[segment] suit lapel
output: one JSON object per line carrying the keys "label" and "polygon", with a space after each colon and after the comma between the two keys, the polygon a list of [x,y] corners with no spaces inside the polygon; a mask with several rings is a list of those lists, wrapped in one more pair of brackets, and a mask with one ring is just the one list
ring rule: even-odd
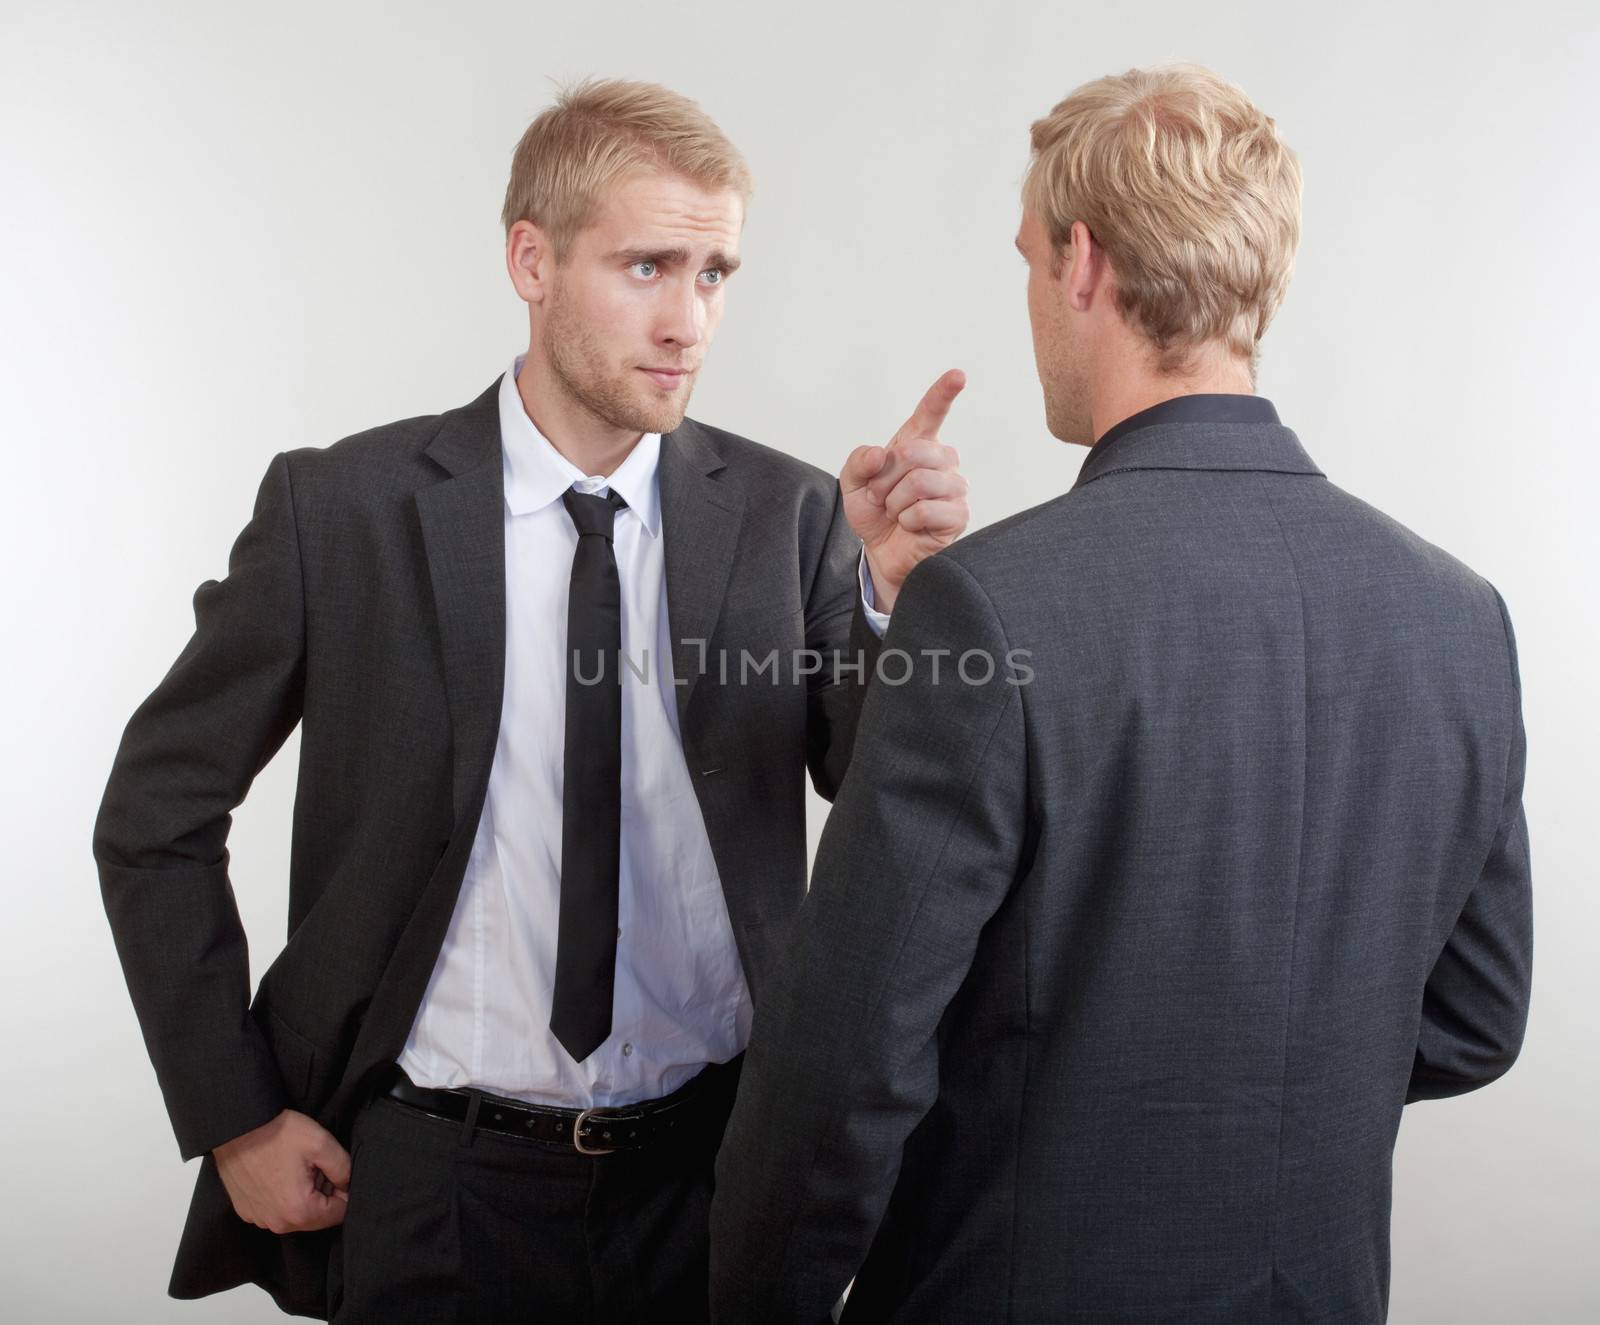
{"label": "suit lapel", "polygon": [[680,682],[676,695],[680,732],[685,731],[686,714],[703,662],[703,653],[719,618],[747,501],[740,490],[712,476],[726,466],[701,427],[686,418],[676,431],[663,436],[658,469],[668,609],[674,678]]}
{"label": "suit lapel", "polygon": [[425,453],[452,476],[417,493],[416,502],[425,546],[440,637],[453,738],[452,801],[458,831],[463,817],[478,800],[479,783],[486,779],[496,745],[502,708],[506,638],[504,513],[504,488],[497,400],[498,381],[469,405],[449,414]]}

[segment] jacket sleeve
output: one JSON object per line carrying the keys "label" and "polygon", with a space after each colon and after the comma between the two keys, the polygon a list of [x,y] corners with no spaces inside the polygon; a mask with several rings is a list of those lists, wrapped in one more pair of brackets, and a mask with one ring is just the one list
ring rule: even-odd
{"label": "jacket sleeve", "polygon": [[820,560],[807,597],[805,625],[807,648],[819,654],[822,663],[807,685],[807,761],[813,784],[821,797],[832,801],[849,766],[861,704],[883,645],[867,619],[859,587],[858,566],[861,544],[846,519],[841,491],[835,483],[832,513]]}
{"label": "jacket sleeve", "polygon": [[[973,961],[981,930],[1009,893],[1019,868],[1025,841],[1027,768],[1021,688],[1010,675],[1005,637],[986,594],[959,563],[940,553],[919,564],[905,580],[884,643],[884,670],[865,697],[854,763],[825,824],[809,893],[788,933],[785,958],[755,1016],[737,1101],[716,1166],[711,1222],[713,1318],[722,1321],[822,1321],[864,1259],[898,1177],[905,1141],[936,1100],[939,1076],[937,1028]],[[956,668],[969,649],[989,654],[996,670],[986,684],[967,683]],[[937,683],[927,651],[943,650]],[[968,655],[968,675],[982,677],[983,663]]]}
{"label": "jacket sleeve", "polygon": [[250,1010],[248,949],[228,874],[227,838],[232,811],[301,718],[304,674],[304,614],[301,564],[288,460],[281,452],[271,462],[258,490],[254,514],[233,545],[226,579],[202,582],[194,596],[196,630],[164,678],[133,715],[122,736],[95,824],[93,843],[103,898],[117,951],[183,1157],[191,1159],[273,1118],[287,1103],[283,1079]]}
{"label": "jacket sleeve", "polygon": [[1520,1051],[1528,1014],[1531,985],[1532,937],[1531,873],[1528,831],[1522,802],[1526,757],[1520,678],[1515,639],[1504,602],[1496,595],[1510,658],[1511,730],[1501,817],[1484,866],[1428,978],[1424,993],[1420,1032],[1406,1102],[1459,1095],[1492,1082],[1508,1070]]}

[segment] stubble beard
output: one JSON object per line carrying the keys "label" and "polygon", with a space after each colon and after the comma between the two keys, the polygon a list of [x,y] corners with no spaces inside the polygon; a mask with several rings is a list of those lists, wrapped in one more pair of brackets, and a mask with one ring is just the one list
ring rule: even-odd
{"label": "stubble beard", "polygon": [[1064,442],[1089,446],[1094,441],[1092,420],[1090,415],[1087,373],[1073,346],[1065,337],[1054,338],[1049,350],[1051,370],[1047,376],[1041,372],[1047,428],[1051,435]]}
{"label": "stubble beard", "polygon": [[1047,428],[1051,435],[1064,442],[1081,444],[1087,446],[1093,443],[1092,424],[1088,413],[1086,396],[1080,385],[1071,381],[1056,383],[1044,390]]}
{"label": "stubble beard", "polygon": [[[576,318],[558,286],[553,293],[548,330],[548,354],[552,372],[570,397],[591,414],[609,426],[626,431],[665,434],[681,425],[693,385],[692,379],[681,393],[654,401],[642,398],[630,375],[640,370],[631,367],[610,370],[602,344],[589,328]],[[649,381],[641,374],[640,382]]]}

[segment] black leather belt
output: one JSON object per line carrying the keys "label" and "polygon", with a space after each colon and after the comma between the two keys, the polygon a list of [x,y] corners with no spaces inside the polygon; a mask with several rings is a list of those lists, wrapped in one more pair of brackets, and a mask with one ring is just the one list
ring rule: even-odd
{"label": "black leather belt", "polygon": [[711,1065],[669,1096],[622,1106],[574,1109],[532,1104],[474,1090],[418,1087],[397,1065],[386,1095],[401,1103],[441,1119],[464,1123],[476,1101],[477,1113],[474,1125],[479,1129],[530,1140],[571,1153],[595,1155],[642,1148],[665,1137],[690,1130],[698,1121],[710,1121],[713,1110],[721,1108],[724,1122],[734,1091],[717,1088],[725,1080],[731,1087],[738,1074],[738,1059],[727,1064]]}

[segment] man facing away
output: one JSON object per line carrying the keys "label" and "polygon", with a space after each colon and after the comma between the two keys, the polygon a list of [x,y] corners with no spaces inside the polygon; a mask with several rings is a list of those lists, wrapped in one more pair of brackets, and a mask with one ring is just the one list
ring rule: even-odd
{"label": "man facing away", "polygon": [[[1525,754],[1515,647],[1504,604],[1489,582],[1331,482],[1254,386],[1256,347],[1288,283],[1299,231],[1300,168],[1267,116],[1210,71],[1182,66],[1105,78],[1080,88],[1034,125],[1018,243],[1029,269],[1029,311],[1049,430],[1062,441],[1093,445],[1071,491],[966,538],[918,567],[905,583],[783,967],[761,1003],[718,1170],[712,1218],[714,1319],[820,1322],[854,1274],[844,1321],[1377,1322],[1387,1313],[1392,1149],[1405,1103],[1457,1095],[1496,1079],[1517,1056],[1526,1022],[1531,956],[1529,849],[1521,799]],[[1025,652],[1029,674],[980,661]]]}
{"label": "man facing away", "polygon": [[[346,1322],[705,1319],[711,1166],[777,936],[805,892],[804,779],[831,797],[849,761],[856,714],[887,611],[912,563],[960,535],[967,518],[964,481],[935,433],[962,379],[943,376],[889,447],[856,447],[840,478],[684,415],[738,257],[750,173],[735,149],[692,102],[653,85],[604,81],[569,91],[531,125],[516,151],[505,207],[508,272],[530,315],[530,349],[470,405],[274,457],[224,578],[197,591],[195,636],[126,729],[96,825],[94,848],[117,948],[184,1157],[205,1156],[169,1291],[190,1298],[254,1280],[287,1310]],[[290,878],[289,940],[250,1000],[247,952],[227,873],[228,815],[297,723],[303,725]]]}

